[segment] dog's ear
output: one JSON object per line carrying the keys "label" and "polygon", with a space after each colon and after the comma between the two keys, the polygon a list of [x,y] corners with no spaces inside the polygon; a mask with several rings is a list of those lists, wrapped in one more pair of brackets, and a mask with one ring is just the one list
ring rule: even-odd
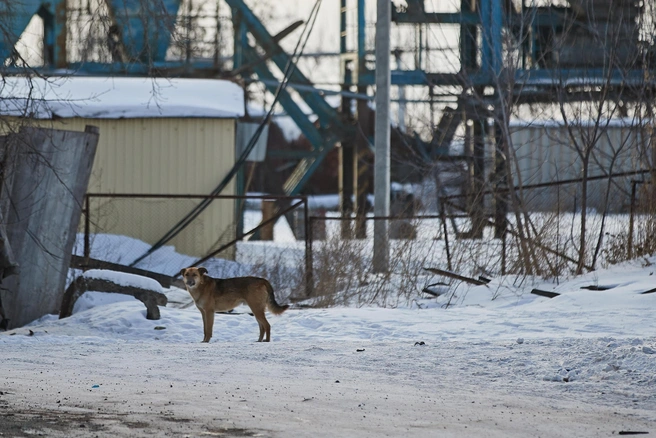
{"label": "dog's ear", "polygon": [[187,268],[182,268],[180,272],[180,275],[183,276],[185,275],[186,269]]}
{"label": "dog's ear", "polygon": [[207,274],[208,270],[207,269],[203,267],[199,267],[198,270],[201,275]]}

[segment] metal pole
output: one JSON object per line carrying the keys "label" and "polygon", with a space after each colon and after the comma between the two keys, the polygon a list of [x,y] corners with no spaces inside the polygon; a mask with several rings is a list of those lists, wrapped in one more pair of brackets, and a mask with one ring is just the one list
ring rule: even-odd
{"label": "metal pole", "polygon": [[448,230],[446,218],[446,214],[444,198],[440,196],[440,213],[444,236],[446,256],[447,256],[447,267],[450,272],[453,268],[452,267],[451,255],[450,252],[448,234]]}
{"label": "metal pole", "polygon": [[88,263],[90,256],[90,196],[86,194],[85,199],[85,211],[84,234],[84,253],[85,263]]}
{"label": "metal pole", "polygon": [[[390,0],[377,0],[376,44],[375,51],[376,70],[375,74],[376,86],[375,145],[374,190],[374,212],[376,216],[388,216],[390,205],[390,120],[389,115],[391,78],[390,65],[390,44],[391,4]],[[389,268],[389,257],[388,224],[386,220],[374,221],[374,241],[373,268],[374,272],[387,272]]]}
{"label": "metal pole", "polygon": [[636,197],[636,188],[638,181],[632,179],[631,183],[632,185],[631,190],[630,207],[629,228],[628,232],[627,253],[627,257],[630,261],[633,257],[633,244],[634,224],[634,220]]}
{"label": "metal pole", "polygon": [[491,14],[490,18],[491,38],[491,48],[492,56],[491,65],[493,73],[497,79],[498,79],[502,69],[502,34],[503,6],[500,0],[492,0],[490,4]]}
{"label": "metal pole", "polygon": [[313,232],[312,221],[310,217],[309,208],[307,197],[303,197],[304,205],[305,243],[306,283],[306,296],[309,297],[313,294],[313,259],[312,248]]}
{"label": "metal pole", "polygon": [[[367,205],[367,196],[370,191],[370,185],[367,176],[367,171],[371,168],[369,144],[365,136],[370,134],[370,123],[363,123],[366,115],[369,111],[367,101],[357,100],[357,109],[359,129],[366,134],[355,137],[353,152],[354,156],[353,161],[355,206],[354,238],[359,239],[366,239],[367,235],[366,225]],[[357,72],[357,94],[367,94],[367,86],[363,84],[363,79],[366,74],[366,40],[365,36],[366,26],[365,0],[357,0],[357,55],[358,59]]]}
{"label": "metal pole", "polygon": [[500,238],[505,235],[505,232],[508,225],[507,216],[508,211],[507,192],[506,158],[504,152],[504,140],[501,125],[501,123],[505,123],[505,119],[500,113],[499,118],[494,124],[495,132],[495,167],[493,176],[494,182],[494,189],[496,192],[494,197],[495,205],[495,238]]}
{"label": "metal pole", "polygon": [[347,25],[346,21],[347,17],[347,0],[341,0],[340,3],[340,55],[346,54],[347,50]]}
{"label": "metal pole", "polygon": [[[366,52],[366,21],[365,0],[358,0],[357,9],[357,39],[358,69],[357,80],[358,86],[362,81],[359,79],[364,76],[366,68],[366,58],[365,60]],[[366,93],[366,87],[365,89],[365,95]]]}
{"label": "metal pole", "polygon": [[482,33],[481,64],[481,69],[485,76],[489,79],[489,74],[492,69],[491,63],[492,53],[492,42],[491,29],[492,25],[491,20],[491,0],[480,0],[480,9]]}
{"label": "metal pole", "polygon": [[482,116],[478,116],[474,121],[473,132],[473,156],[472,165],[473,169],[471,193],[470,203],[469,207],[471,215],[471,238],[482,239],[485,225],[485,212],[484,208],[485,196],[483,195],[485,186],[485,142],[487,131],[487,120]]}
{"label": "metal pole", "polygon": [[[406,132],[405,118],[406,112],[405,91],[405,87],[399,84],[398,89],[398,127],[401,132],[404,133]],[[395,53],[396,68],[399,70],[402,70],[401,54],[401,50],[396,50]],[[431,100],[430,110],[432,115],[433,108],[433,104]],[[431,99],[433,96],[433,92],[430,95]],[[430,87],[431,92],[434,87]],[[431,122],[433,120],[431,116]]]}

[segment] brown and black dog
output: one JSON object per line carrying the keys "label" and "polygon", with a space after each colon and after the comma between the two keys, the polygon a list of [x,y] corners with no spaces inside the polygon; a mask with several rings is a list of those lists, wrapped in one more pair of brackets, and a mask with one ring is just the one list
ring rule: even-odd
{"label": "brown and black dog", "polygon": [[243,303],[247,304],[250,308],[259,325],[260,333],[258,342],[270,342],[270,325],[265,316],[266,309],[276,315],[282,314],[290,305],[281,306],[276,302],[272,286],[266,279],[255,277],[241,277],[222,279],[213,278],[207,275],[207,269],[203,267],[191,267],[180,270],[187,290],[190,294],[202,315],[204,330],[204,337],[202,342],[209,342],[212,336],[215,312],[222,312],[231,310]]}

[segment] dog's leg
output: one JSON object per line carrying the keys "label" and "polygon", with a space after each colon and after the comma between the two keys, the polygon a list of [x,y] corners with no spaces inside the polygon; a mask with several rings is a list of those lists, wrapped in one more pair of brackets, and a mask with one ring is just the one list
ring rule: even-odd
{"label": "dog's leg", "polygon": [[270,325],[266,318],[264,309],[260,309],[256,310],[251,309],[259,325],[260,329],[260,334],[258,342],[270,342]]}
{"label": "dog's leg", "polygon": [[266,333],[265,342],[270,342],[270,331],[271,327],[265,317],[264,318],[265,329]]}
{"label": "dog's leg", "polygon": [[200,308],[198,308],[201,314],[203,323],[203,330],[204,336],[202,341],[200,342],[209,342],[209,340],[206,335],[207,333],[207,319],[205,311],[199,307]]}
{"label": "dog's leg", "polygon": [[257,342],[262,342],[264,337],[265,331],[265,329],[263,325],[259,316],[259,313],[255,313],[254,311],[254,315],[258,323],[259,329],[259,337]]}
{"label": "dog's leg", "polygon": [[262,323],[258,321],[259,331],[259,335],[258,342],[262,342],[264,337],[265,331],[265,329]]}
{"label": "dog's leg", "polygon": [[210,310],[208,310],[204,312],[204,318],[205,322],[204,329],[204,338],[203,342],[209,342],[212,336],[213,332],[214,316],[214,312]]}

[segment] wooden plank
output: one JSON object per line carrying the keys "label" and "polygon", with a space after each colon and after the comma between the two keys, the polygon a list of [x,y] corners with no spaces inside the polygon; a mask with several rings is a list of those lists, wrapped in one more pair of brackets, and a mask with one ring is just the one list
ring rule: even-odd
{"label": "wooden plank", "polygon": [[[91,258],[87,259],[81,256],[72,255],[70,267],[77,269],[104,269],[127,273],[143,276],[153,279],[159,282],[162,287],[169,288],[173,282],[173,278],[167,275],[146,270],[101,260]],[[182,284],[182,288],[184,288],[184,284]]]}
{"label": "wooden plank", "polygon": [[558,293],[536,289],[532,289],[531,294],[533,294],[549,298],[553,298],[559,296],[560,294]]}
{"label": "wooden plank", "polygon": [[472,284],[477,285],[486,285],[487,283],[483,281],[476,279],[468,277],[463,276],[452,272],[436,268],[426,267],[425,266],[424,270],[440,275],[462,281]]}

